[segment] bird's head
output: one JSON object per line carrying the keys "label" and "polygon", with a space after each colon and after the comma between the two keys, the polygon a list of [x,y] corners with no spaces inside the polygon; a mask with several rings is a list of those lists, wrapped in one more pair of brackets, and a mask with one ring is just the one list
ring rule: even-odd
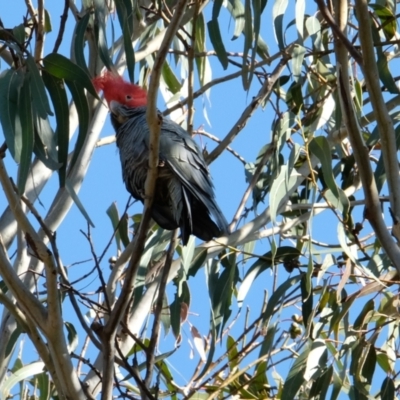
{"label": "bird's head", "polygon": [[103,75],[95,77],[92,81],[96,91],[103,91],[105,99],[110,107],[112,101],[131,108],[145,106],[147,103],[147,95],[146,91],[137,85],[124,81],[122,77],[111,72],[107,71]]}

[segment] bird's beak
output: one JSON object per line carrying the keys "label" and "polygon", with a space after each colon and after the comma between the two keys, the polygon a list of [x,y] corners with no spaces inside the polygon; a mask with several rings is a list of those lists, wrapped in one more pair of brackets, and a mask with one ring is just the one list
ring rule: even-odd
{"label": "bird's beak", "polygon": [[122,105],[119,103],[113,100],[109,103],[109,107],[110,111],[114,116],[118,122],[119,124],[123,124],[129,118],[121,113],[121,109]]}

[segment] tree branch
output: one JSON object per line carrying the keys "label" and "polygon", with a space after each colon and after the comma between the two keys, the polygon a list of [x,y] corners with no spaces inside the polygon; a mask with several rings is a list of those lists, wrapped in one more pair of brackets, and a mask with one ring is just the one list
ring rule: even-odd
{"label": "tree branch", "polygon": [[208,164],[211,164],[229,145],[245,126],[247,122],[257,108],[271,93],[276,82],[285,68],[288,61],[288,57],[283,56],[269,78],[265,82],[259,91],[257,95],[245,109],[232,128],[219,145],[207,156],[206,160]]}
{"label": "tree branch", "polygon": [[[391,207],[396,217],[400,218],[400,183],[399,166],[397,156],[396,134],[394,130],[392,119],[389,114],[384,100],[380,86],[380,82],[378,69],[376,61],[367,2],[364,0],[355,0],[355,7],[359,24],[359,38],[365,65],[369,68],[364,68],[363,72],[371,102],[372,107],[377,124],[382,146],[382,155],[385,167],[386,177],[388,184],[391,201]],[[396,237],[399,243],[400,237]]]}
{"label": "tree branch", "polygon": [[[338,65],[338,83],[343,119],[346,126],[350,141],[353,148],[353,153],[357,163],[366,201],[366,216],[377,235],[378,239],[398,271],[400,272],[400,251],[387,229],[383,219],[376,184],[369,159],[368,150],[365,146],[361,132],[359,128],[357,117],[353,108],[351,92],[349,85],[350,81],[348,73],[348,64],[349,62],[347,49],[342,40],[335,39],[335,48]],[[347,27],[347,0],[336,0],[335,5],[337,24],[341,31],[345,34]]]}

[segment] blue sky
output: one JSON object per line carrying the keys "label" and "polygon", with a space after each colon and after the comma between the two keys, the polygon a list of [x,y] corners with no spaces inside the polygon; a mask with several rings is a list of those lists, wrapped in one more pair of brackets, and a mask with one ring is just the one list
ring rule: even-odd
{"label": "blue sky", "polygon": [[[111,234],[111,223],[105,212],[112,202],[116,202],[120,211],[124,208],[129,196],[122,181],[119,157],[115,145],[111,144],[97,149],[94,154],[90,168],[80,191],[79,197],[96,226],[91,232],[93,243],[97,252],[101,253],[108,242]],[[210,91],[210,103],[205,99],[198,99],[195,104],[196,109],[194,129],[203,126],[206,131],[220,138],[225,136],[251,99],[258,92],[259,84],[255,79],[248,93],[243,92],[241,78],[216,86]],[[246,186],[243,164],[226,151],[210,168],[218,202],[229,222],[236,211]],[[65,220],[57,231],[57,241],[64,264],[68,266],[91,258],[89,244],[80,231],[87,231],[87,224],[77,207],[73,206]],[[235,140],[232,146],[247,162],[254,162],[261,147],[271,141],[271,124],[275,116],[270,107],[266,111],[258,109],[243,131]],[[190,317],[190,321],[197,327],[202,334],[207,334],[209,323],[209,308],[203,269],[190,283],[192,298],[191,312],[199,315]],[[265,290],[271,291],[271,279],[270,272],[265,272],[255,283],[248,296],[247,303],[251,308],[251,320],[257,316]],[[336,228],[337,220],[332,213],[327,212],[315,218],[312,229],[323,234],[323,242],[337,242]],[[187,325],[183,329],[184,340],[182,347],[171,360],[180,371],[176,373],[175,379],[182,384],[189,374],[179,380],[178,375],[185,375],[190,350],[186,341],[190,335]],[[220,16],[223,36],[227,50],[241,52],[243,48],[242,38],[230,42],[234,26],[224,9]],[[20,23],[25,10],[22,0],[4,7],[0,15],[5,26],[9,28]],[[270,14],[273,3],[269,2],[262,22],[261,35],[268,44],[271,56],[277,51]],[[49,2],[48,7],[52,17],[53,31],[46,38],[45,55],[51,50],[58,31],[59,16],[62,12],[62,2]],[[58,178],[55,174],[39,198],[43,206],[37,205],[38,211],[45,215],[49,208],[53,197],[58,187]],[[94,263],[89,262],[69,267],[70,280],[74,280],[89,271]],[[210,57],[214,78],[236,71],[236,67],[229,66],[228,71],[223,71],[216,57]],[[64,41],[60,50],[62,54],[69,54],[69,44],[72,25],[68,23]],[[270,249],[269,241],[265,239],[258,243],[255,252],[261,255]],[[80,287],[91,290],[98,288],[98,282],[94,278],[86,280]],[[7,155],[6,164],[11,175],[16,173],[16,164]],[[203,137],[197,140],[210,151],[216,144]],[[170,337],[162,340],[160,347],[170,350],[174,340]],[[112,135],[114,131],[108,121],[103,129],[101,137]],[[129,209],[129,215],[141,212],[142,205],[137,203]],[[294,10],[291,2],[289,6],[289,14],[285,19],[286,24],[293,18]],[[107,253],[106,260],[117,252],[114,243]],[[160,94],[158,103],[161,110],[166,108]],[[207,122],[202,111],[205,105],[211,126]],[[102,265],[104,273],[108,274],[108,264],[105,260]],[[0,192],[0,212],[5,200],[2,192]],[[0,71],[4,70],[6,66],[3,60],[0,65]],[[290,321],[285,318],[284,325],[289,327]],[[274,66],[267,66],[266,71],[271,72]],[[188,362],[188,369],[193,368],[193,364]],[[242,320],[236,329],[240,332]],[[174,289],[170,287],[169,292],[170,297]],[[206,15],[206,21],[210,13],[210,7]],[[286,274],[280,274],[282,280]]]}

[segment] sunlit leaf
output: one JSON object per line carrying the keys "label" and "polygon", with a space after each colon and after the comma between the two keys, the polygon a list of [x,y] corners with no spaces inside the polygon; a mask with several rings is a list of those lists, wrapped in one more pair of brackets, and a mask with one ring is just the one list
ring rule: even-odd
{"label": "sunlit leaf", "polygon": [[14,372],[10,374],[1,389],[1,398],[6,398],[9,394],[14,386],[28,377],[33,376],[42,372],[45,365],[42,361],[38,361],[26,365]]}
{"label": "sunlit leaf", "polygon": [[200,358],[202,362],[206,362],[206,357],[204,343],[203,339],[199,332],[195,326],[191,325],[190,328],[191,333],[194,344],[196,349],[199,354]]}
{"label": "sunlit leaf", "polygon": [[272,16],[275,36],[280,50],[282,51],[285,47],[285,41],[283,35],[283,20],[286,9],[288,5],[288,0],[275,0],[272,11]]}
{"label": "sunlit leaf", "polygon": [[296,25],[298,36],[299,42],[301,43],[303,42],[304,32],[304,26],[305,6],[305,0],[296,0],[295,13],[296,17]]}
{"label": "sunlit leaf", "polygon": [[306,370],[308,357],[311,349],[311,344],[308,340],[305,345],[301,354],[295,360],[291,368],[284,384],[281,399],[294,399],[297,393],[305,379],[303,376]]}
{"label": "sunlit leaf", "polygon": [[239,0],[229,0],[226,5],[231,14],[235,21],[235,27],[232,39],[233,40],[237,39],[241,34],[243,31],[245,24],[244,12],[244,8],[242,2]]}
{"label": "sunlit leaf", "polygon": [[307,357],[306,369],[304,373],[304,379],[307,381],[314,380],[321,376],[325,370],[327,361],[327,349],[324,340],[321,339],[317,339],[312,342],[310,352],[308,358]]}
{"label": "sunlit leaf", "polygon": [[80,211],[87,221],[93,228],[95,227],[84,207],[71,184],[67,178],[66,182],[65,187],[74,202]]}
{"label": "sunlit leaf", "polygon": [[370,3],[367,5],[373,9],[375,13],[378,17],[381,23],[383,31],[385,35],[387,40],[391,40],[396,34],[397,26],[396,21],[396,17],[389,8],[377,3]]}
{"label": "sunlit leaf", "polygon": [[79,338],[76,330],[73,324],[68,322],[64,322],[65,326],[67,330],[68,348],[69,351],[71,352],[75,351],[76,347],[78,346]]}
{"label": "sunlit leaf", "polygon": [[294,188],[297,181],[297,177],[295,171],[290,176],[288,181],[287,178],[287,168],[289,168],[285,165],[281,167],[279,175],[273,182],[270,193],[270,209],[271,221],[275,222],[278,215],[279,209],[281,205],[282,200],[286,195],[289,192]]}
{"label": "sunlit leaf", "polygon": [[173,71],[170,67],[168,63],[163,63],[162,70],[162,76],[170,92],[174,94],[178,93],[180,90],[182,85],[181,84],[178,80]]}
{"label": "sunlit leaf", "polygon": [[268,269],[273,265],[292,261],[293,259],[297,259],[301,254],[296,248],[288,246],[282,246],[277,249],[275,255],[272,254],[272,251],[267,252],[254,263],[248,270],[242,282],[238,293],[237,300],[240,307],[243,301],[251,287],[255,279],[263,272]]}

